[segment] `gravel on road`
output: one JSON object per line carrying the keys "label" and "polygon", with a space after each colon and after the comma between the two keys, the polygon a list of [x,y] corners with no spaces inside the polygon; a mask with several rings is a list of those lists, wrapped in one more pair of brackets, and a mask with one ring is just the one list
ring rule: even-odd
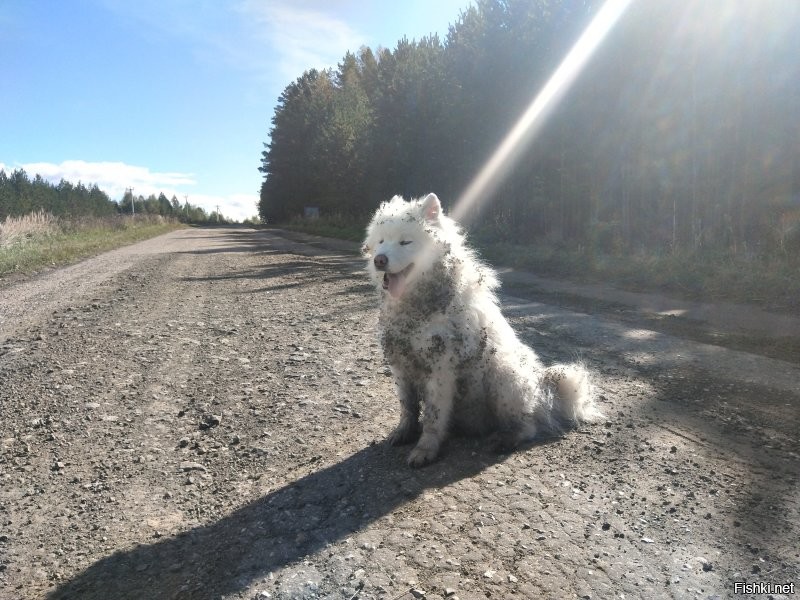
{"label": "gravel on road", "polygon": [[183,229],[0,289],[0,599],[266,598],[407,599],[566,598],[783,598],[779,591],[734,596],[734,582],[800,585],[800,417],[797,364],[658,332],[598,311],[579,311],[535,298],[503,297],[511,324],[548,362],[581,358],[594,373],[606,421],[501,456],[479,439],[450,439],[439,461],[419,471],[405,466],[407,450],[384,443],[400,412],[376,336],[377,300],[353,252],[287,239],[275,231],[240,228]]}

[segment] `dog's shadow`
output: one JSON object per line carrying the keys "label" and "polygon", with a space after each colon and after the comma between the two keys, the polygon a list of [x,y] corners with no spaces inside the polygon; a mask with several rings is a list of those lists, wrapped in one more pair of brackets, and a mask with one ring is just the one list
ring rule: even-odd
{"label": "dog's shadow", "polygon": [[479,440],[464,438],[450,441],[441,460],[423,469],[413,470],[406,465],[407,448],[393,448],[384,443],[372,445],[337,463],[309,474],[241,508],[217,521],[169,538],[116,553],[98,561],[72,579],[51,591],[48,599],[215,598],[240,591],[271,572],[317,551],[362,529],[430,488],[438,488],[475,475],[505,457],[491,451]]}

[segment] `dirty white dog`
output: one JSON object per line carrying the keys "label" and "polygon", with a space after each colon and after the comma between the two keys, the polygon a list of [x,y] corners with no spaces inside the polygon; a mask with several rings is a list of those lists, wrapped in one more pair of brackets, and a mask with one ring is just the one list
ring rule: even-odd
{"label": "dirty white dog", "polygon": [[582,421],[594,421],[602,416],[596,408],[587,371],[579,364],[544,367],[533,350],[522,343],[501,313],[494,291],[499,283],[493,270],[478,260],[466,243],[457,223],[443,214],[438,196],[429,193],[425,198],[408,202],[398,195],[380,206],[369,225],[363,251],[368,260],[368,270],[381,296],[380,329],[383,351],[394,375],[401,405],[401,420],[389,439],[394,445],[418,440],[408,460],[410,466],[421,466],[434,460],[451,428],[465,434],[498,433],[502,447],[511,448],[540,434],[551,435]]}

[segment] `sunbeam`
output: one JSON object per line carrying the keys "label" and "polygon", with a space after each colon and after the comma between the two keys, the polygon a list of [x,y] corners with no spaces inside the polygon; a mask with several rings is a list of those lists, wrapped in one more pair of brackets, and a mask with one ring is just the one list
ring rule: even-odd
{"label": "sunbeam", "polygon": [[451,215],[458,221],[465,223],[479,212],[476,208],[497,188],[523,152],[531,143],[544,122],[548,112],[564,94],[599,45],[629,5],[632,0],[608,0],[597,14],[554,73],[479,173],[454,205]]}

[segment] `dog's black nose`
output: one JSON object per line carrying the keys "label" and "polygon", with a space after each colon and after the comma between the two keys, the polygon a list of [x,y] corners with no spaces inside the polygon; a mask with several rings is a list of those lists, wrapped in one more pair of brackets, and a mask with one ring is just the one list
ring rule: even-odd
{"label": "dog's black nose", "polygon": [[374,257],[374,263],[375,267],[379,270],[385,270],[388,265],[388,257],[384,254],[379,254]]}

